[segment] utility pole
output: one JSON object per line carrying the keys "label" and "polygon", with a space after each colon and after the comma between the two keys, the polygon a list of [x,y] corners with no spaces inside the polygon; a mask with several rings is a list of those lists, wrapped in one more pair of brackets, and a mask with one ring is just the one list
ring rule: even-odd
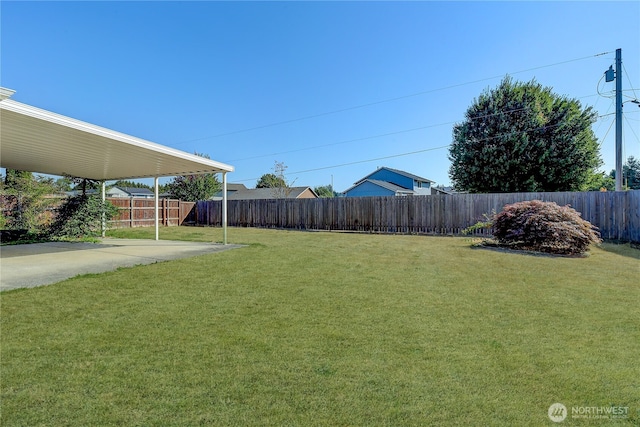
{"label": "utility pole", "polygon": [[615,73],[616,83],[616,142],[615,191],[622,191],[623,176],[622,159],[622,70],[621,49],[616,49],[616,69]]}
{"label": "utility pole", "polygon": [[616,49],[616,66],[615,73],[612,66],[605,72],[606,82],[612,82],[615,78],[616,88],[616,93],[615,97],[616,101],[616,136],[615,134],[616,141],[615,186],[615,191],[622,191],[623,176],[622,163],[622,96],[622,82],[621,49]]}

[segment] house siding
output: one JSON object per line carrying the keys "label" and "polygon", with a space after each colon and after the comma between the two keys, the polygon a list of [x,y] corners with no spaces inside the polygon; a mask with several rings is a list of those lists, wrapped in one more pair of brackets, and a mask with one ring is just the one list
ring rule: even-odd
{"label": "house siding", "polygon": [[414,180],[408,177],[400,175],[392,171],[382,168],[381,168],[369,176],[368,179],[371,179],[389,182],[408,189],[414,189]]}
{"label": "house siding", "polygon": [[424,183],[423,181],[421,188],[416,187],[414,188],[415,194],[416,195],[431,195],[432,193],[430,186],[430,183]]}
{"label": "house siding", "polygon": [[396,170],[390,168],[382,167],[358,181],[344,193],[348,197],[381,196],[398,195],[396,196],[409,195],[431,195],[431,181],[425,178],[402,171]]}
{"label": "house siding", "polygon": [[430,182],[426,181],[418,181],[410,177],[404,176],[388,169],[381,168],[369,176],[368,179],[372,179],[390,182],[397,185],[414,191],[418,195],[431,195],[430,186]]}
{"label": "house siding", "polygon": [[106,192],[106,197],[115,197],[119,198],[130,197],[130,195],[124,191],[116,187],[114,187]]}
{"label": "house siding", "polygon": [[120,187],[116,186],[106,190],[106,197],[123,198],[135,197],[136,198],[154,198],[155,196],[153,192],[147,189],[142,188]]}
{"label": "house siding", "polygon": [[347,197],[358,197],[381,196],[394,196],[395,192],[392,191],[379,186],[373,183],[365,181],[358,185],[350,189],[345,195]]}
{"label": "house siding", "polygon": [[297,198],[299,199],[304,198],[317,198],[317,197],[310,188],[306,188]]}

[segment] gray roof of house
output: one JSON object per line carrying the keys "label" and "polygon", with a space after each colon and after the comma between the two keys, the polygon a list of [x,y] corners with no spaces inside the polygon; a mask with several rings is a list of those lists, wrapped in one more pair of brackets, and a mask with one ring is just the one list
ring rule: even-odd
{"label": "gray roof of house", "polygon": [[132,195],[154,195],[154,192],[146,188],[128,187],[123,187],[117,186],[114,188],[117,188],[123,191]]}
{"label": "gray roof of house", "polygon": [[465,191],[459,192],[461,191],[457,191],[453,186],[444,186],[440,187],[434,187],[437,188],[440,190],[442,190],[449,194],[466,193]]}
{"label": "gray roof of house", "polygon": [[[280,190],[271,188],[262,188],[248,189],[244,188],[229,194],[227,198],[229,200],[247,200],[270,199],[274,199]],[[310,187],[291,187],[290,192],[286,198],[295,199],[299,197],[305,190],[310,189]]]}
{"label": "gray roof of house", "polygon": [[227,191],[238,191],[247,189],[245,185],[244,184],[236,183],[228,183],[227,186]]}
{"label": "gray roof of house", "polygon": [[377,180],[373,180],[367,179],[366,181],[370,182],[374,184],[395,192],[400,192],[413,194],[415,192],[414,191],[387,181]]}
{"label": "gray roof of house", "polygon": [[444,188],[435,187],[431,187],[431,194],[445,194],[449,195],[454,194],[454,193]]}

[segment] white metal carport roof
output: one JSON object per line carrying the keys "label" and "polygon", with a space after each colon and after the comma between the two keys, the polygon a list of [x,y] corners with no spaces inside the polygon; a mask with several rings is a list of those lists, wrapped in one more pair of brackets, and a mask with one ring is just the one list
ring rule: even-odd
{"label": "white metal carport roof", "polygon": [[111,180],[225,172],[232,172],[234,167],[108,129],[14,101],[10,99],[0,101],[0,127],[1,134],[0,161],[2,167],[61,176],[66,175],[97,180]]}
{"label": "white metal carport roof", "polygon": [[0,167],[61,176],[65,175],[102,181],[151,177],[155,178],[157,192],[157,177],[210,173],[223,173],[223,187],[226,187],[226,173],[234,170],[233,166],[228,165],[78,120],[8,99],[15,91],[0,87]]}

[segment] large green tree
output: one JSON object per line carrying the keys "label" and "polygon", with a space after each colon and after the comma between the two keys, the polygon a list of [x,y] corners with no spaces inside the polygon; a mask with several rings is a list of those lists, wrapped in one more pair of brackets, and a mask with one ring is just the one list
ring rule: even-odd
{"label": "large green tree", "polygon": [[[209,199],[217,192],[221,190],[221,184],[216,174],[193,174],[195,175],[177,176],[165,186],[166,191],[174,197],[184,201],[196,201]],[[208,155],[195,152],[195,154],[204,158],[211,159]]]}
{"label": "large green tree", "polygon": [[328,185],[315,187],[314,192],[321,198],[325,198],[336,197],[336,193],[333,189],[332,185],[330,184]]}
{"label": "large green tree", "polygon": [[615,191],[615,179],[603,172],[599,172],[592,175],[584,189],[584,191]]}
{"label": "large green tree", "polygon": [[453,141],[449,151],[450,166],[449,175],[456,189],[471,192],[579,191],[586,188],[601,162],[597,140],[591,128],[597,117],[596,113],[591,107],[583,108],[579,101],[554,94],[550,87],[544,87],[533,80],[526,83],[512,81],[511,77],[506,77],[497,88],[484,91],[467,110],[463,122],[455,125],[453,129]]}
{"label": "large green tree", "polygon": [[282,162],[274,161],[273,173],[264,174],[258,181],[255,188],[268,188],[272,189],[272,194],[274,198],[287,198],[292,191],[292,187],[295,181],[291,182],[288,181],[285,175],[286,170],[288,167]]}
{"label": "large green tree", "polygon": [[268,173],[262,175],[259,179],[256,184],[256,188],[274,188],[287,186],[286,185],[285,181],[281,178],[272,173]]}

